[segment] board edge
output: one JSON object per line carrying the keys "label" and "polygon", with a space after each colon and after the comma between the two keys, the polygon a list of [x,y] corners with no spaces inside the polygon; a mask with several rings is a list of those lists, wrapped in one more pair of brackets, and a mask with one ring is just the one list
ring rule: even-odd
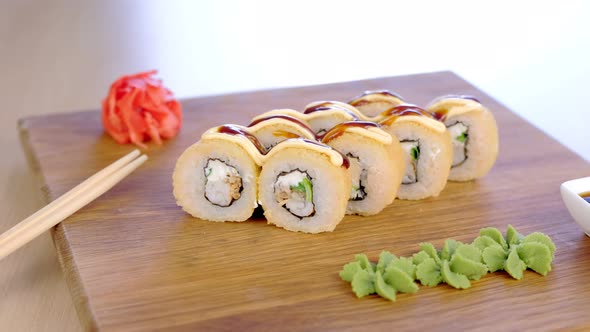
{"label": "board edge", "polygon": [[[79,322],[84,330],[98,330],[96,321],[93,316],[88,302],[88,298],[81,284],[76,264],[72,258],[72,252],[65,244],[63,239],[68,237],[60,223],[49,231],[50,232],[62,273],[65,279],[69,289],[70,296],[76,310]],[[17,125],[21,146],[27,161],[28,165],[36,183],[40,185],[42,203],[47,204],[51,201],[45,177],[41,169],[40,164],[30,140],[29,131],[28,131],[31,119],[40,117],[20,118]],[[70,274],[65,272],[70,270]]]}

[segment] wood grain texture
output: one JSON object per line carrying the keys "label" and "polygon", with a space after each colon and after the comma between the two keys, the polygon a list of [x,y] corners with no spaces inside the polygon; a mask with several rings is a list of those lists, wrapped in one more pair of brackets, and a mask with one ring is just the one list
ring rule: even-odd
{"label": "wood grain texture", "polygon": [[[440,72],[336,84],[208,97],[184,101],[185,123],[180,135],[161,146],[150,145],[148,162],[118,186],[59,225],[53,233],[59,257],[83,325],[87,329],[132,331],[149,329],[208,330],[259,330],[263,329],[304,330],[390,330],[394,328],[413,330],[487,329],[500,330],[550,330],[560,328],[590,328],[590,271],[590,241],[571,219],[561,201],[558,188],[562,181],[589,175],[590,165],[464,80],[449,72]],[[418,201],[396,201],[382,213],[373,217],[347,216],[333,233],[314,235],[294,233],[268,225],[261,216],[244,223],[213,223],[192,218],[176,206],[172,194],[171,174],[177,157],[208,128],[224,123],[246,124],[253,115],[275,108],[301,108],[310,101],[324,99],[346,100],[364,90],[388,88],[400,93],[409,101],[423,105],[436,96],[448,93],[472,94],[494,111],[500,131],[500,156],[492,171],[482,180],[464,183],[450,183],[439,197]],[[447,237],[469,242],[483,226],[494,226],[504,229],[510,223],[524,234],[540,230],[553,238],[558,248],[553,270],[546,278],[527,271],[523,281],[517,281],[502,273],[489,274],[466,290],[458,291],[446,286],[422,287],[417,294],[402,294],[394,304],[377,297],[356,299],[347,283],[340,280],[337,271],[357,253],[366,252],[373,261],[384,248],[403,256],[418,251],[418,242],[429,241],[440,247]],[[29,118],[19,123],[32,165],[37,165],[44,180],[46,199],[51,200],[130,150],[131,146],[119,146],[102,132],[99,111]]]}

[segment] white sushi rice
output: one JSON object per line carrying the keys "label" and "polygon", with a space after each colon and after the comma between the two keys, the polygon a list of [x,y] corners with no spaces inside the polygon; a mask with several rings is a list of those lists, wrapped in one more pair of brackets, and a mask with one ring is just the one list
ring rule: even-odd
{"label": "white sushi rice", "polygon": [[419,158],[416,162],[416,170],[417,182],[406,184],[402,184],[398,193],[398,198],[403,199],[416,200],[425,198],[438,196],[445,186],[450,172],[452,160],[452,145],[450,136],[448,131],[441,132],[431,129],[428,125],[407,121],[392,124],[392,126],[384,126],[384,130],[397,137],[401,141],[414,141],[419,142],[420,153]]}
{"label": "white sushi rice", "polygon": [[[454,128],[462,124],[468,129],[468,137],[462,150],[466,157],[463,162],[455,165],[455,161],[461,158],[454,155],[453,160],[454,167],[450,170],[449,180],[456,181],[467,181],[484,176],[492,167],[496,159],[498,152],[498,133],[496,124],[492,114],[488,111],[484,112],[470,112],[459,115],[445,121],[448,130],[453,138],[452,140],[454,145],[457,136]],[[454,148],[454,154],[461,153],[461,148]]]}
{"label": "white sushi rice", "polygon": [[[348,170],[351,174],[351,188],[361,183],[364,185],[365,198],[359,200],[349,199],[346,211],[347,214],[356,214],[365,216],[377,214],[394,201],[400,185],[404,170],[403,152],[399,143],[394,139],[389,146],[359,134],[345,134],[329,142],[331,146],[345,155],[351,155],[355,157],[349,159],[351,166]],[[354,167],[356,158],[358,167]]]}
{"label": "white sushi rice", "polygon": [[[258,190],[257,183],[259,168],[247,151],[239,145],[227,140],[217,139],[208,139],[197,142],[184,151],[177,161],[173,176],[173,192],[177,202],[185,211],[197,218],[213,221],[243,221],[249,219],[257,205],[257,194]],[[208,181],[206,170],[208,165],[217,165],[209,175],[213,176],[216,168],[221,177],[236,173],[240,175],[241,181],[241,190],[239,198],[235,199],[227,206],[216,205],[212,202],[226,203],[232,193],[231,182],[228,186],[218,181]],[[213,160],[218,160],[221,164],[210,164]],[[211,183],[207,189],[207,182]],[[212,198],[213,202],[206,197]]]}
{"label": "white sushi rice", "polygon": [[[267,159],[260,174],[259,181],[260,192],[259,199],[268,223],[293,231],[298,231],[308,233],[318,233],[334,230],[336,226],[344,217],[351,187],[350,177],[346,169],[339,165],[334,165],[330,160],[329,156],[314,150],[293,147],[280,150]],[[298,217],[286,209],[277,199],[272,189],[275,185],[279,176],[289,173],[295,170],[306,173],[311,181],[313,190],[313,203],[316,212],[306,217]]]}
{"label": "white sushi rice", "polygon": [[[479,103],[469,99],[448,97],[446,98],[439,98],[428,106],[428,110],[434,113],[441,112],[446,114],[444,124],[452,137],[454,146],[454,153],[460,156],[454,156],[453,166],[450,171],[449,180],[454,181],[468,181],[482,177],[488,173],[494,164],[498,155],[499,145],[498,128],[492,112]],[[455,126],[462,123],[467,129],[467,136],[464,143],[464,149],[461,149],[459,143],[456,139],[464,128]],[[465,154],[463,162],[457,163],[463,157],[459,154]]]}
{"label": "white sushi rice", "polygon": [[318,117],[312,120],[308,120],[309,125],[316,134],[320,136],[324,134],[329,130],[340,123],[349,120],[344,117],[340,118],[333,116],[329,117],[327,116],[325,117]]}
{"label": "white sushi rice", "polygon": [[267,151],[281,142],[290,138],[301,137],[309,139],[315,139],[314,134],[299,125],[288,120],[277,118],[273,118],[257,124],[249,128],[249,131],[254,135]]}

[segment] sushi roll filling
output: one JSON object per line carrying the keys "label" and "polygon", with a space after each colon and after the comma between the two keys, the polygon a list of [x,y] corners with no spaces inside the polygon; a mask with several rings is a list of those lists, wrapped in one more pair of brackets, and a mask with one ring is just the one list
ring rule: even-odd
{"label": "sushi roll filling", "polygon": [[468,127],[464,123],[460,122],[456,122],[456,123],[448,126],[447,128],[452,138],[453,154],[453,158],[452,167],[460,166],[462,164],[467,160],[467,153],[466,146],[469,138],[468,133]]}
{"label": "sushi roll filling", "polygon": [[351,192],[349,200],[355,201],[359,201],[365,199],[367,195],[365,190],[367,181],[367,169],[364,167],[359,158],[349,153],[346,156],[348,157],[350,164],[349,170],[351,177],[352,183]]}
{"label": "sushi roll filling", "polygon": [[402,181],[402,184],[412,184],[418,182],[417,166],[420,156],[420,145],[418,140],[401,140],[400,144],[405,153],[405,160],[406,164],[405,171]]}
{"label": "sushi roll filling", "polygon": [[283,172],[278,175],[274,185],[274,196],[279,205],[284,207],[288,211],[295,216],[300,218],[312,216],[315,214],[315,206],[313,202],[313,184],[309,175],[307,172],[298,169],[287,172]]}
{"label": "sushi roll filling", "polygon": [[205,190],[204,195],[207,200],[214,205],[222,207],[227,207],[240,198],[243,189],[242,182],[242,178],[236,168],[219,159],[209,159],[204,169],[205,181]]}

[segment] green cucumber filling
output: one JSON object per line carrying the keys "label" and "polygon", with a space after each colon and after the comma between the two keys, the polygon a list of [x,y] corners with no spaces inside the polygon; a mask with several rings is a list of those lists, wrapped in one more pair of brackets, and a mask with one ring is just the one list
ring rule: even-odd
{"label": "green cucumber filling", "polygon": [[460,135],[454,138],[459,142],[464,143],[465,143],[465,142],[467,138],[467,133],[465,132]]}
{"label": "green cucumber filling", "polygon": [[411,155],[413,159],[413,160],[417,161],[420,155],[420,150],[419,146],[414,146],[416,147],[412,147],[411,151]]}
{"label": "green cucumber filling", "polygon": [[453,158],[452,167],[459,166],[465,162],[467,158],[467,151],[466,147],[469,138],[468,133],[468,127],[464,123],[458,122],[447,127],[447,128],[452,138],[453,154]]}
{"label": "green cucumber filling", "polygon": [[290,188],[291,190],[299,193],[305,196],[305,200],[308,202],[312,202],[313,198],[313,186],[311,181],[306,177],[305,177],[295,186],[291,186]]}
{"label": "green cucumber filling", "polygon": [[366,167],[362,164],[359,158],[349,153],[346,155],[349,160],[350,164],[349,170],[351,177],[352,184],[350,196],[349,200],[356,201],[364,200],[367,195],[366,191],[367,175],[367,171]]}
{"label": "green cucumber filling", "polygon": [[311,216],[315,214],[315,207],[313,201],[313,183],[308,173],[298,170],[295,170],[287,172],[282,172],[277,178],[274,184],[274,196],[279,205],[283,207],[292,214],[301,218]]}
{"label": "green cucumber filling", "polygon": [[417,165],[420,158],[420,145],[418,140],[402,140],[400,142],[401,146],[405,153],[405,160],[406,164],[405,171],[402,181],[402,184],[410,184],[418,182]]}
{"label": "green cucumber filling", "polygon": [[204,194],[206,199],[211,203],[218,206],[225,207],[229,206],[236,200],[240,198],[243,189],[242,182],[242,177],[236,168],[218,159],[209,159],[204,169],[205,181],[205,190]]}

